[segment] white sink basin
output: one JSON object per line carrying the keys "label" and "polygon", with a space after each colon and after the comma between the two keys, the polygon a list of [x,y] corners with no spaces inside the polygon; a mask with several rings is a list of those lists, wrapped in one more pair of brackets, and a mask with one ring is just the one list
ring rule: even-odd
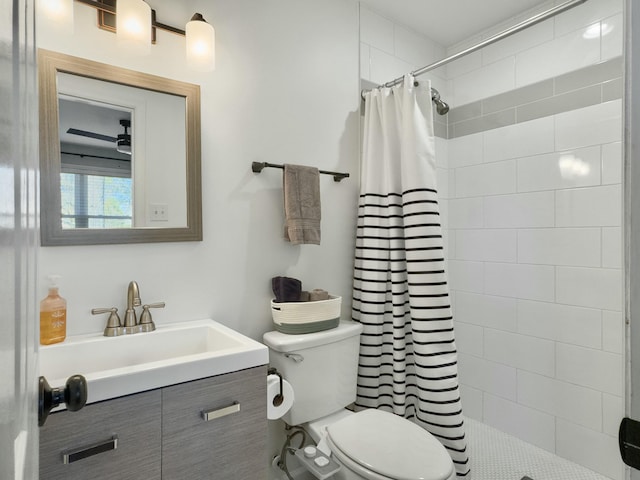
{"label": "white sink basin", "polygon": [[87,404],[160,387],[268,364],[268,349],[264,345],[212,320],[199,320],[158,326],[156,331],[116,337],[105,337],[99,334],[68,337],[63,343],[40,347],[40,375],[45,376],[52,387],[62,387],[70,375],[79,374],[86,378],[88,386]]}

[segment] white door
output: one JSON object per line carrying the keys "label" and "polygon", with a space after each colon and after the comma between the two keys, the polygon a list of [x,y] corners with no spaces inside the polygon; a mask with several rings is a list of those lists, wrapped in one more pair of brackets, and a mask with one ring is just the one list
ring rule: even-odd
{"label": "white door", "polygon": [[0,0],[0,130],[0,478],[10,480],[34,480],[38,478],[37,384],[36,287],[36,265],[38,238],[37,213],[38,135],[33,0]]}
{"label": "white door", "polygon": [[[626,0],[626,55],[625,63],[626,73],[625,109],[625,228],[626,232],[625,245],[626,295],[627,301],[626,312],[628,341],[627,388],[627,417],[633,420],[640,420],[640,346],[640,131],[640,48],[640,4],[635,0]],[[631,469],[631,479],[640,480],[640,470],[636,468]],[[631,453],[636,449],[632,446]]]}

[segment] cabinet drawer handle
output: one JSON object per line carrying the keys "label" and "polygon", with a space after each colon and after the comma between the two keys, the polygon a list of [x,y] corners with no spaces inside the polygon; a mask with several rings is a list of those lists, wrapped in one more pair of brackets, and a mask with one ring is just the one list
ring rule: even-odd
{"label": "cabinet drawer handle", "polygon": [[232,414],[236,413],[240,411],[240,404],[237,402],[229,406],[219,409],[215,410],[203,411],[201,413],[202,417],[205,421],[209,421]]}
{"label": "cabinet drawer handle", "polygon": [[96,443],[89,446],[77,448],[78,449],[67,450],[62,452],[63,460],[63,464],[70,464],[75,462],[98,454],[117,449],[118,443],[118,439],[117,435],[115,435],[108,440]]}

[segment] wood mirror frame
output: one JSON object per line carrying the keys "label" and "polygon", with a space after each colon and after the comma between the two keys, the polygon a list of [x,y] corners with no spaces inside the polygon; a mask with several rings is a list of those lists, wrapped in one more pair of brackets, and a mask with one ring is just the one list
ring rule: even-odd
{"label": "wood mirror frame", "polygon": [[[200,86],[147,74],[50,51],[39,49],[38,54],[40,117],[40,168],[41,246],[82,245],[165,242],[202,241],[201,156]],[[58,126],[59,118],[57,80],[57,73],[66,73],[138,88],[184,97],[186,104],[185,132],[186,136],[186,164],[187,224],[186,228],[161,228],[143,227],[99,229],[63,229],[61,219],[61,195],[60,188],[61,158]]]}

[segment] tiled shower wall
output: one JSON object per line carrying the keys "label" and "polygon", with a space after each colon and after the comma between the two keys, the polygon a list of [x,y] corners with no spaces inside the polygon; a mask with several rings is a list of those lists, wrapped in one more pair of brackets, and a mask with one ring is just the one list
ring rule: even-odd
{"label": "tiled shower wall", "polygon": [[[447,245],[465,414],[617,480],[624,477],[617,447],[617,428],[623,413],[622,218],[622,116],[622,0],[590,0],[583,5],[448,65],[432,75],[432,81],[452,108],[437,141],[438,180]],[[398,37],[387,34],[403,28],[361,9],[362,77],[379,84],[400,75],[401,52],[387,48],[387,55],[395,54],[396,62],[381,63],[375,45]],[[467,41],[459,50],[523,19],[519,17]],[[410,62],[404,73],[440,58],[425,58],[425,62]],[[397,66],[384,74],[384,64]],[[549,1],[532,14],[555,4]]]}
{"label": "tiled shower wall", "polygon": [[466,64],[449,67],[452,105],[448,125],[448,229],[450,269],[465,414],[615,479],[624,476],[617,445],[617,428],[623,413],[622,218],[621,165],[622,1],[591,0],[585,4],[465,59]]}

